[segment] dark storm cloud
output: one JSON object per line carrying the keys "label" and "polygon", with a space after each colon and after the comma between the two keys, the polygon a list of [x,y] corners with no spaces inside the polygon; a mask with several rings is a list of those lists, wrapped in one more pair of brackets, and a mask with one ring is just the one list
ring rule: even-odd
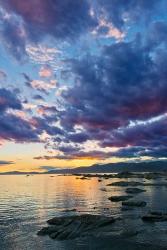
{"label": "dark storm cloud", "polygon": [[16,109],[20,110],[22,108],[22,104],[21,103],[15,94],[14,95],[11,91],[4,88],[0,88],[0,112],[2,112],[9,108]]}
{"label": "dark storm cloud", "polygon": [[77,79],[77,83],[66,91],[64,91],[62,95],[68,104],[67,109],[62,115],[61,124],[69,129],[76,125],[81,125],[87,130],[95,129],[108,130],[117,128],[128,125],[131,120],[144,120],[162,114],[167,111],[167,101],[166,97],[167,87],[166,83],[167,71],[165,66],[166,64],[166,57],[162,57],[158,59],[159,55],[157,54],[153,60],[150,54],[141,46],[136,46],[135,40],[134,42],[114,44],[105,48],[103,53],[99,58],[93,57],[88,57],[81,61],[73,62],[73,71],[75,72]]}
{"label": "dark storm cloud", "polygon": [[[147,35],[147,39],[141,39],[137,36],[132,42],[122,42],[105,47],[100,56],[88,56],[83,59],[71,61],[73,71],[76,77],[76,84],[61,93],[67,105],[65,110],[60,113],[60,118],[61,124],[65,131],[68,131],[68,142],[75,142],[75,137],[77,142],[77,135],[74,128],[77,124],[85,130],[83,140],[78,141],[82,143],[88,139],[99,141],[100,147],[122,147],[133,146],[156,147],[166,143],[167,136],[166,123],[166,116],[156,121],[148,122],[151,118],[165,114],[167,111],[167,100],[166,96],[167,90],[167,83],[166,85],[167,73],[166,66],[167,62],[165,24],[155,22],[152,26]],[[161,37],[154,40],[151,35],[152,29],[157,29],[157,35]],[[141,124],[136,123],[137,120],[146,121]],[[135,126],[129,126],[133,120]],[[153,46],[148,47],[149,40]],[[164,28],[158,29],[159,25]]]}
{"label": "dark storm cloud", "polygon": [[10,114],[0,114],[0,139],[2,140],[6,140],[18,142],[35,142],[39,141],[38,135],[37,131],[33,130],[31,126],[28,121],[22,119],[17,116]]}
{"label": "dark storm cloud", "polygon": [[[51,125],[50,126],[49,117],[42,117],[44,118],[38,117],[32,117],[31,122],[30,120],[31,125],[33,125],[36,129],[36,133],[38,134],[42,134],[42,132],[46,132],[50,135],[54,136],[58,135],[62,135],[63,133],[63,131],[58,127]],[[52,122],[52,118],[51,116],[51,120]],[[55,119],[54,120],[55,122]]]}
{"label": "dark storm cloud", "polygon": [[155,147],[157,146],[164,145],[165,145],[167,141],[167,116],[166,116],[156,121],[129,127],[116,130],[109,134],[109,132],[106,137],[100,144],[103,148],[108,146],[110,147],[114,146],[119,147],[136,146]]}
{"label": "dark storm cloud", "polygon": [[[0,89],[0,133],[0,139],[20,141],[38,141],[41,134],[45,132],[52,137],[53,148],[57,146],[60,154],[55,156],[40,156],[35,159],[79,159],[88,158],[105,159],[113,156],[122,157],[135,157],[148,156],[165,157],[167,137],[167,120],[165,115],[167,111],[167,86],[166,82],[167,76],[167,26],[166,21],[157,21],[160,9],[163,14],[167,1],[105,0],[97,0],[93,1],[81,0],[31,0],[27,1],[17,0],[0,1],[1,5],[10,14],[8,18],[3,18],[2,38],[6,43],[10,52],[20,59],[25,52],[26,41],[37,42],[41,41],[49,35],[62,41],[73,41],[93,28],[97,25],[95,18],[112,22],[111,28],[116,28],[126,32],[125,24],[132,24],[133,28],[125,40],[117,41],[117,43],[107,41],[106,45],[102,43],[89,53],[82,53],[78,59],[73,58],[73,51],[69,51],[71,60],[62,62],[68,64],[68,71],[62,70],[62,78],[69,82],[56,99],[61,99],[63,108],[58,111],[56,107],[42,105],[38,106],[37,114],[28,121],[13,114],[7,113],[8,109],[24,110],[16,94],[4,89]],[[118,151],[108,153],[97,150],[85,152],[82,146],[85,142],[95,140],[101,148],[110,147],[121,147]],[[46,94],[47,86],[45,81],[33,80],[25,72],[23,75],[27,85],[33,90],[39,90]],[[35,95],[34,100],[40,100],[44,98],[40,95]],[[163,116],[156,120],[150,120],[158,116]],[[70,70],[71,77],[67,76]],[[147,30],[143,27],[147,24]],[[62,142],[68,144],[62,146]],[[58,126],[54,125],[57,121]]]}
{"label": "dark storm cloud", "polygon": [[[88,30],[90,30],[95,26],[96,22],[90,15],[90,6],[87,0],[61,0],[63,1],[55,0],[30,0],[26,2],[21,0],[10,0],[5,1],[0,1],[1,6],[6,9],[9,13],[17,16],[22,19],[23,26],[25,33],[26,39],[36,42],[40,40],[43,40],[43,36],[50,35],[56,38],[61,39],[74,39],[79,37],[77,36]],[[13,19],[12,17],[10,22],[4,21],[4,26],[3,33],[4,37],[9,44],[12,50],[14,49],[14,45],[12,49],[12,42],[15,46],[17,51],[13,51],[15,55],[19,56],[21,51],[23,51],[25,46],[25,40],[21,35],[18,28],[19,26],[13,23]]]}
{"label": "dark storm cloud", "polygon": [[161,158],[166,158],[167,156],[167,147],[162,145],[155,147],[133,147],[122,148],[112,154],[113,156],[121,158],[137,158],[144,157]]}
{"label": "dark storm cloud", "polygon": [[13,92],[10,90],[1,87],[0,92],[0,139],[3,140],[9,140],[18,142],[22,142],[39,141],[37,130],[34,130],[29,122],[30,121],[25,120],[22,118],[8,111],[23,111],[23,109],[22,104],[17,95],[17,91],[13,90]]}
{"label": "dark storm cloud", "polygon": [[24,34],[24,29],[18,20],[13,19],[5,20],[2,19],[3,25],[2,23],[1,36],[2,40],[5,46],[9,51],[10,54],[15,56],[18,60],[20,60],[25,57],[26,52],[25,50],[26,38]]}

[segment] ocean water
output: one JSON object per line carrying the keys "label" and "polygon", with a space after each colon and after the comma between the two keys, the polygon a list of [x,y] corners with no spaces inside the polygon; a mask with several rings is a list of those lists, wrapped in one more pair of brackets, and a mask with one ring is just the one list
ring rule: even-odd
{"label": "ocean water", "polygon": [[[145,193],[136,195],[136,199],[143,200],[147,202],[146,208],[137,208],[131,211],[121,211],[121,202],[114,203],[107,199],[112,195],[120,195],[124,194],[125,187],[107,187],[108,192],[101,191],[101,188],[114,181],[119,181],[115,178],[98,182],[98,178],[92,178],[89,180],[82,180],[78,179],[74,176],[60,176],[54,175],[53,177],[48,175],[18,176],[0,176],[0,250],[37,250],[54,249],[58,250],[85,249],[122,249],[135,250],[138,245],[143,244],[149,244],[151,247],[146,249],[160,249],[160,246],[167,250],[167,223],[143,223],[140,217],[150,210],[167,211],[167,187],[147,187]],[[130,248],[125,248],[123,241],[111,239],[102,241],[94,240],[91,237],[86,239],[83,238],[71,241],[57,241],[53,240],[48,237],[43,237],[37,236],[37,232],[44,226],[46,226],[46,221],[56,216],[79,214],[83,213],[102,214],[123,218],[120,222],[115,224],[113,228],[113,237],[118,237],[122,231],[133,230],[139,231],[138,235],[129,238],[128,242],[134,246]],[[66,209],[73,209],[74,207],[78,212],[65,212]],[[167,181],[165,179],[157,181]],[[144,181],[139,178],[138,181]]]}

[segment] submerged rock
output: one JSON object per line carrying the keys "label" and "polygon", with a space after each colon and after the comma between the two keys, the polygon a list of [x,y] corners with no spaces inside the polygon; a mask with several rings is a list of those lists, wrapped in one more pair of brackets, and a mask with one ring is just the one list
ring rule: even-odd
{"label": "submerged rock", "polygon": [[78,210],[74,208],[72,209],[66,209],[62,211],[64,212],[76,212]]}
{"label": "submerged rock", "polygon": [[134,181],[117,181],[119,182],[114,182],[107,185],[108,186],[120,186],[124,187],[129,186],[136,186],[143,185],[143,183]]}
{"label": "submerged rock", "polygon": [[123,206],[138,207],[144,207],[148,204],[144,201],[138,201],[132,200],[130,201],[123,201],[122,204]]}
{"label": "submerged rock", "polygon": [[167,187],[167,182],[156,182],[152,183],[145,183],[142,185],[147,186],[150,187],[148,186],[155,187]]}
{"label": "submerged rock", "polygon": [[143,192],[145,192],[145,190],[137,188],[127,188],[126,191],[126,193],[133,194],[137,194]]}
{"label": "submerged rock", "polygon": [[160,222],[167,221],[167,213],[159,212],[150,212],[149,214],[142,217],[142,220],[148,222]]}
{"label": "submerged rock", "polygon": [[115,202],[125,201],[133,197],[134,196],[128,195],[123,195],[121,196],[112,196],[108,198],[110,201]]}
{"label": "submerged rock", "polygon": [[101,191],[107,192],[110,191],[105,188],[100,188]]}
{"label": "submerged rock", "polygon": [[41,236],[48,235],[49,235],[50,238],[58,240],[66,240],[73,239],[84,236],[85,235],[92,235],[103,234],[104,232],[108,232],[112,231],[112,225],[115,221],[114,217],[109,217],[97,215],[84,214],[84,215],[69,216],[63,217],[56,217],[52,219],[47,221],[50,226],[42,228],[37,234]]}

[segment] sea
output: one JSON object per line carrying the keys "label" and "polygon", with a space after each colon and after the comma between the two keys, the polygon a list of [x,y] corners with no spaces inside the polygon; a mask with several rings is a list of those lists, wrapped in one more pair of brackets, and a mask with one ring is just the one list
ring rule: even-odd
{"label": "sea", "polygon": [[[167,222],[150,223],[146,223],[141,220],[141,216],[145,215],[150,211],[167,211],[167,187],[153,186],[143,187],[147,191],[136,195],[135,199],[141,200],[147,202],[147,206],[142,208],[136,208],[132,210],[122,211],[122,206],[121,202],[111,202],[108,198],[113,195],[121,195],[125,194],[125,187],[107,186],[107,184],[121,180],[116,178],[108,179],[103,179],[100,182],[98,177],[94,177],[89,179],[80,179],[80,177],[75,176],[45,175],[0,175],[0,250],[73,250],[83,249],[90,250],[98,249],[125,250],[146,249],[154,250],[167,249]],[[79,238],[74,240],[62,241],[58,241],[51,239],[47,236],[38,236],[37,233],[41,228],[47,225],[47,220],[57,216],[62,216],[79,215],[82,214],[97,214],[121,218],[119,222],[113,228],[113,235],[107,239],[100,239],[96,237]],[[123,232],[138,232],[137,234],[121,239],[119,235],[124,235]],[[167,182],[165,179],[161,178],[160,180],[147,180],[139,179],[136,181],[155,182]],[[69,211],[74,209],[76,211]]]}

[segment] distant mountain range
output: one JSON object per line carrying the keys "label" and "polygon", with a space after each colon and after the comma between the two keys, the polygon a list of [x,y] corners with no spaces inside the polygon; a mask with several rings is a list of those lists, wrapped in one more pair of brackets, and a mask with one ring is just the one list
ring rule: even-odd
{"label": "distant mountain range", "polygon": [[14,171],[2,173],[0,173],[0,175],[25,175],[44,174],[68,174],[87,173],[112,173],[128,171],[131,172],[156,172],[167,171],[167,161],[151,161],[147,162],[140,162],[136,163],[128,162],[115,163],[101,164],[95,164],[91,166],[85,167],[80,167],[68,169],[55,169],[44,172],[24,172]]}

